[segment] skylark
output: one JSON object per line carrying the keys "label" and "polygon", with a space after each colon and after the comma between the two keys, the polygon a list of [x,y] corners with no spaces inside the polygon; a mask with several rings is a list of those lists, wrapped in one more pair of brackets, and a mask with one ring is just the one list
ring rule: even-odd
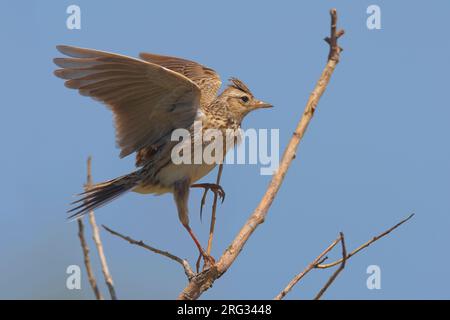
{"label": "skylark", "polygon": [[[142,194],[154,194],[173,193],[180,221],[189,233],[204,258],[213,263],[214,259],[206,254],[189,225],[188,210],[188,197],[191,186],[214,188],[217,193],[220,187],[212,184],[192,185],[211,171],[218,163],[189,163],[175,164],[171,158],[172,150],[179,141],[172,141],[171,136],[175,129],[183,128],[194,134],[194,122],[199,121],[204,129],[216,129],[224,132],[228,129],[239,130],[244,117],[251,111],[272,106],[255,98],[243,82],[235,78],[221,94],[217,95],[222,82],[215,71],[192,61],[178,58],[147,53],[140,53],[140,59],[96,50],[65,46],[57,46],[58,50],[70,58],[55,58],[53,62],[62,69],[55,70],[55,75],[65,80],[65,86],[72,89],[77,89],[81,95],[88,96],[105,103],[114,115],[117,145],[121,148],[120,158],[136,153],[136,171],[95,185],[83,194],[81,199],[74,202],[79,204],[68,212],[74,213],[70,217],[79,217],[91,210],[97,208],[131,190]],[[222,158],[227,151],[225,146]]]}

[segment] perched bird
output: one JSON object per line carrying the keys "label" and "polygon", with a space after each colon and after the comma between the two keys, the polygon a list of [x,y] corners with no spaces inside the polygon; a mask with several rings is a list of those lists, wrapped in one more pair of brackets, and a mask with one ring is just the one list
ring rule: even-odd
{"label": "perched bird", "polygon": [[205,260],[214,264],[213,258],[207,255],[189,226],[188,207],[188,198],[190,187],[206,187],[218,193],[222,187],[212,184],[193,184],[211,171],[217,163],[207,163],[175,164],[171,157],[172,150],[178,141],[171,141],[171,134],[175,129],[183,128],[194,134],[194,123],[199,121],[204,129],[231,130],[239,129],[243,118],[253,110],[272,106],[255,98],[245,84],[233,77],[230,84],[221,94],[217,95],[222,82],[215,71],[192,61],[178,58],[147,53],[140,53],[140,59],[101,51],[61,45],[56,48],[67,57],[54,59],[54,63],[61,68],[54,71],[55,75],[65,80],[65,86],[72,89],[77,89],[81,95],[88,96],[105,103],[114,115],[117,145],[121,149],[120,158],[136,153],[136,171],[111,180],[96,184],[82,195],[81,199],[74,201],[79,204],[68,212],[73,212],[71,218],[79,217],[91,210],[103,205],[128,191],[149,194],[173,193],[180,221],[189,233]]}

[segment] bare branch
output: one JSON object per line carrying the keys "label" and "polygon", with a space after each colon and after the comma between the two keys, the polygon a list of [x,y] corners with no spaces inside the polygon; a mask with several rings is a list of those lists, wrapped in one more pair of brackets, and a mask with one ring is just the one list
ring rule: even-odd
{"label": "bare branch", "polygon": [[[100,236],[99,230],[95,220],[95,215],[92,209],[89,213],[89,221],[91,225],[93,233],[93,239],[96,246],[97,250],[100,260],[102,271],[107,286],[112,300],[117,300],[117,296],[115,290],[112,277],[109,270],[106,258]],[[92,161],[91,157],[88,157],[87,164],[87,182],[85,186],[85,191],[88,191],[92,187],[92,183],[91,164]]]}
{"label": "bare branch", "polygon": [[81,217],[77,220],[78,224],[78,234],[83,252],[84,260],[89,282],[97,300],[102,300],[104,299],[98,287],[92,267],[90,260],[89,253],[89,248],[87,243],[85,239],[84,230],[84,225]]}
{"label": "bare branch", "polygon": [[[413,213],[406,218],[401,221],[392,227],[378,235],[374,237],[370,240],[360,246],[347,255],[346,258],[347,260],[351,258],[351,257],[372,244],[373,243],[390,233],[409,220],[415,215]],[[343,259],[342,258],[338,260],[328,264],[319,264],[314,268],[323,269],[333,267],[341,263],[342,263]]]}
{"label": "bare branch", "polygon": [[330,268],[343,263],[345,258],[346,261],[351,257],[371,244],[376,241],[393,231],[401,225],[406,222],[414,216],[414,214],[412,214],[405,219],[401,221],[389,229],[378,235],[374,237],[369,241],[360,246],[349,254],[340,259],[334,262],[327,264],[322,264],[328,257],[322,258],[341,241],[341,236],[337,239],[326,249],[311,263],[300,273],[293,278],[286,287],[273,299],[278,300],[282,300],[300,280],[310,271],[315,268],[322,269]]}
{"label": "bare branch", "polygon": [[295,276],[288,284],[274,299],[275,300],[279,300],[283,299],[302,278],[319,264],[323,262],[323,261],[328,258],[325,257],[327,253],[331,251],[341,240],[339,236],[331,245],[330,245],[312,262],[300,273]]}
{"label": "bare branch", "polygon": [[[212,209],[212,213],[210,225],[210,230],[207,247],[207,254],[210,255],[212,248],[212,242],[214,233],[216,218],[216,211],[218,198],[218,194],[214,192],[214,196]],[[222,162],[219,166],[218,172],[216,180],[216,184],[220,186],[220,181],[223,169],[223,164]]]}
{"label": "bare branch", "polygon": [[187,277],[189,281],[195,276],[195,274],[187,261],[166,251],[160,250],[150,246],[146,244],[141,240],[135,240],[127,236],[121,234],[111,229],[104,225],[102,226],[105,230],[118,237],[123,239],[131,244],[139,246],[151,251],[154,253],[162,255],[178,263],[182,266]]}
{"label": "bare branch", "polygon": [[324,286],[315,297],[315,300],[319,300],[323,295],[325,292],[331,285],[335,280],[340,273],[342,272],[345,267],[347,258],[346,246],[345,245],[344,235],[341,231],[340,234],[340,240],[342,247],[342,261],[340,266],[332,275]]}
{"label": "bare branch", "polygon": [[[213,192],[214,196],[212,208],[212,212],[210,226],[210,230],[206,252],[209,256],[211,254],[213,237],[215,228],[216,216],[217,203],[219,196],[219,192]],[[206,201],[206,197],[209,189],[205,187],[201,201],[200,210],[200,219],[202,219],[202,212]],[[223,169],[223,162],[219,166],[218,172],[216,180],[216,185],[219,186],[222,173]],[[196,262],[196,269],[198,273],[202,257],[202,256],[200,253]],[[225,197],[225,193],[221,195],[223,203]],[[204,264],[203,269],[205,269],[208,265]]]}
{"label": "bare branch", "polygon": [[331,10],[332,23],[330,39],[330,55],[326,65],[314,89],[310,95],[302,116],[292,137],[284,152],[281,162],[278,169],[274,174],[266,192],[257,207],[229,246],[216,264],[196,275],[178,296],[178,299],[196,299],[214,283],[233,263],[254,231],[265,219],[268,211],[279,190],[290,165],[295,156],[297,148],[313,116],[318,103],[328,84],[338,62],[340,50],[337,44],[336,26],[337,16],[336,9]]}
{"label": "bare branch", "polygon": [[337,62],[339,61],[340,53],[344,50],[340,47],[339,47],[337,42],[339,38],[343,35],[344,35],[345,31],[341,29],[342,30],[337,30],[337,13],[336,9],[331,9],[330,12],[331,20],[331,24],[330,37],[326,37],[325,40],[330,46],[330,50],[328,58],[329,60],[333,60]]}

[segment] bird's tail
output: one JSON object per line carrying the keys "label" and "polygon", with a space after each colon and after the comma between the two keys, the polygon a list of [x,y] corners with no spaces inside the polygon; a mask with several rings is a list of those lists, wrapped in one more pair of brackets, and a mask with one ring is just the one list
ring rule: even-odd
{"label": "bird's tail", "polygon": [[94,185],[84,192],[80,194],[81,198],[71,203],[73,205],[78,205],[67,212],[71,214],[68,219],[74,219],[82,216],[91,210],[92,210],[104,205],[135,187],[141,180],[139,172],[138,171],[107,181],[100,183]]}

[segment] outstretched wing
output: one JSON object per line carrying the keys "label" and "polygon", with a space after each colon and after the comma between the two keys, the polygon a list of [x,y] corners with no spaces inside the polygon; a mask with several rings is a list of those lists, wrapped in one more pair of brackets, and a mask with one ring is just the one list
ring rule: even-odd
{"label": "outstretched wing", "polygon": [[66,80],[66,87],[79,90],[80,94],[102,101],[113,111],[116,129],[116,141],[121,150],[120,157],[124,157],[149,145],[157,144],[160,139],[166,137],[176,128],[187,128],[193,123],[200,104],[201,92],[199,87],[187,77],[181,74],[157,64],[121,55],[96,50],[65,46],[57,46],[58,51],[72,58],[55,58],[54,63],[63,69],[55,70],[55,75]]}
{"label": "outstretched wing", "polygon": [[159,55],[148,53],[140,53],[140,58],[151,63],[157,64],[181,74],[185,76],[197,84],[201,91],[201,105],[204,106],[212,102],[216,97],[221,84],[221,80],[218,74],[212,69],[204,66],[192,61],[174,57]]}

